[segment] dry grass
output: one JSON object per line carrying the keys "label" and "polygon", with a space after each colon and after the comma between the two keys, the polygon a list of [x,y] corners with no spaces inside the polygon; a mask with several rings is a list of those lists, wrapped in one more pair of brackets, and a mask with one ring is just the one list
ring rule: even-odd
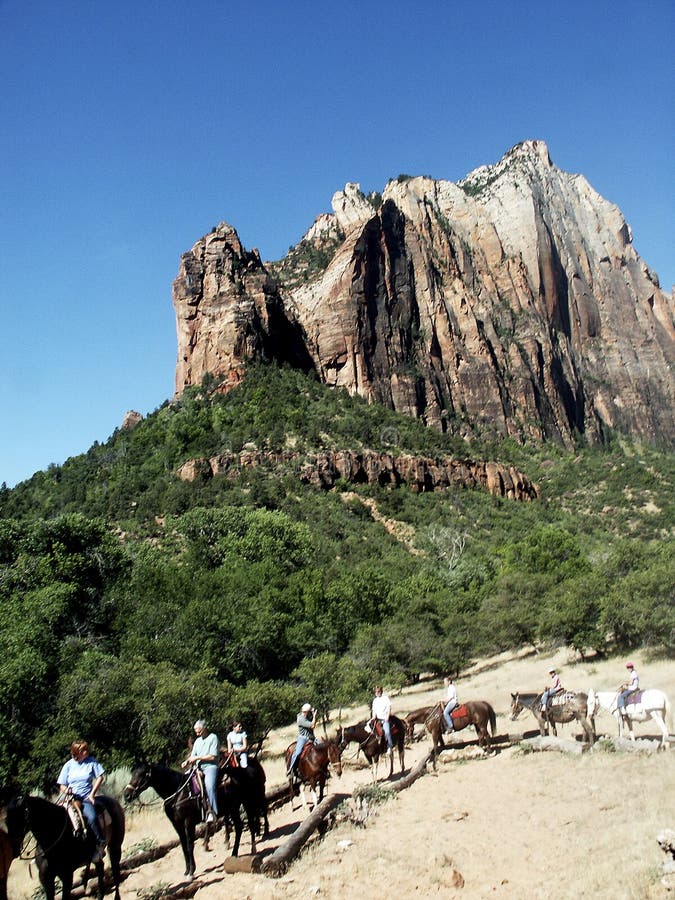
{"label": "dry grass", "polygon": [[[657,875],[662,858],[654,837],[663,827],[675,827],[675,751],[648,756],[597,752],[572,758],[553,753],[523,755],[515,747],[482,760],[453,761],[448,753],[442,758],[437,776],[429,775],[376,810],[361,829],[345,821],[307,849],[285,877],[276,881],[248,874],[223,875],[223,848],[218,837],[211,855],[197,849],[200,900],[228,897],[297,898],[315,896],[344,900],[372,891],[424,897],[559,899],[585,897],[633,900],[666,896]],[[488,699],[498,712],[498,733],[534,727],[532,715],[513,725],[507,719],[511,691],[542,688],[551,663],[560,668],[565,687],[581,690],[613,688],[624,674],[621,661],[572,663],[563,650],[550,656],[506,655],[480,663],[458,681],[460,699]],[[122,886],[122,898],[136,898],[162,884],[178,885],[182,880],[182,856],[177,851],[132,873]],[[161,812],[147,810],[130,816],[127,846],[150,838],[162,843],[174,835]],[[650,661],[638,654],[636,661],[644,686],[660,687],[675,699],[675,663]],[[292,727],[272,735],[265,764],[270,785],[283,781],[282,751],[295,734]],[[425,683],[393,697],[395,712],[402,714],[441,696],[439,683]],[[283,840],[285,830],[301,817],[287,806],[272,816],[273,837],[260,848],[266,852]],[[19,900],[30,897],[36,886],[18,866],[10,874],[10,896]],[[334,790],[347,791],[370,780],[368,772],[349,765],[342,780],[331,785]],[[428,749],[426,740],[407,751],[408,768]],[[615,723],[602,713],[597,722],[598,729],[613,733]],[[637,736],[656,735],[657,729],[646,724],[636,726]],[[365,708],[350,710],[347,721],[355,721],[367,712]],[[571,738],[577,728],[564,725],[562,735]],[[456,869],[463,875],[464,887],[456,887]],[[241,852],[249,852],[246,835]]]}

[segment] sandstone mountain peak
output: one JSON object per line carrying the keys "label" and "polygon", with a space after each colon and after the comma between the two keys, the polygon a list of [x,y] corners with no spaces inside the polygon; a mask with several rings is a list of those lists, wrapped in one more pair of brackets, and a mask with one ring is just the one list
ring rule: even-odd
{"label": "sandstone mountain peak", "polygon": [[176,394],[209,372],[231,385],[238,381],[248,359],[277,359],[316,373],[321,380],[419,418],[431,426],[467,436],[477,432],[534,440],[553,439],[570,446],[581,436],[597,442],[614,430],[657,441],[672,441],[675,431],[673,368],[675,364],[675,314],[672,296],[661,291],[657,277],[634,251],[631,232],[618,207],[599,196],[582,176],[565,173],[553,164],[544,141],[528,140],[512,148],[496,164],[480,166],[457,183],[403,175],[388,182],[381,194],[365,195],[354,182],[332,196],[333,213],[322,213],[284,260],[263,265],[257,252],[244,250],[233,227],[222,223],[184,255],[174,289],[179,348]]}

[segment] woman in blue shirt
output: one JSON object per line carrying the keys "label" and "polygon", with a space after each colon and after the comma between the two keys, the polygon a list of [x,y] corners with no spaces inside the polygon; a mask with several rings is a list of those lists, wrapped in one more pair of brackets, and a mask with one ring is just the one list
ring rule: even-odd
{"label": "woman in blue shirt", "polygon": [[96,839],[97,846],[93,861],[100,859],[105,848],[105,841],[99,825],[94,805],[95,797],[104,781],[104,770],[102,766],[89,752],[89,744],[83,740],[76,740],[71,745],[71,757],[64,765],[58,777],[58,782],[61,795],[70,791],[74,797],[80,801],[83,815]]}

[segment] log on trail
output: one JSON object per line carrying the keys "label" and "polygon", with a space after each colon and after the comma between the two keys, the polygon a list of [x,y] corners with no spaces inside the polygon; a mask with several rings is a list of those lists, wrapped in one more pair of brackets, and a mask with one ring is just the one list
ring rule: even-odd
{"label": "log on trail", "polygon": [[227,857],[223,864],[223,869],[227,874],[244,873],[258,873],[261,867],[262,857],[258,854],[253,855],[238,857]]}
{"label": "log on trail", "polygon": [[595,745],[599,750],[611,743],[616,752],[637,753],[647,753],[658,752],[661,747],[661,739],[653,739],[639,738],[634,741],[628,738],[609,736],[605,735],[599,737]]}
{"label": "log on trail", "polygon": [[581,755],[586,746],[578,742],[560,738],[553,736],[538,736],[526,740],[521,743],[529,749],[536,751],[551,751]]}
{"label": "log on trail", "polygon": [[288,782],[271,788],[266,794],[266,799],[269,811],[275,809],[292,799],[290,786]]}
{"label": "log on trail", "polygon": [[345,794],[334,794],[325,797],[303,821],[287,841],[263,861],[260,869],[262,873],[270,877],[281,877],[286,871],[290,862],[295,858],[314,832],[322,826],[328,813],[347,798]]}

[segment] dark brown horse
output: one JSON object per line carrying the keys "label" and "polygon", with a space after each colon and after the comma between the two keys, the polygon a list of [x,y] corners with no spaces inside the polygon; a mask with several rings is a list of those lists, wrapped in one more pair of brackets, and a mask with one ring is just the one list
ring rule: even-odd
{"label": "dark brown horse", "polygon": [[239,764],[233,766],[230,754],[219,766],[219,771],[223,779],[229,779],[237,788],[241,794],[249,799],[249,806],[254,814],[254,822],[249,821],[249,827],[254,829],[257,835],[261,834],[261,821],[263,840],[269,836],[268,806],[266,795],[266,776],[263,766],[256,757],[248,756],[247,767],[243,767]]}
{"label": "dark brown horse", "polygon": [[[303,807],[308,808],[303,785],[308,785],[312,794],[314,807],[322,801],[326,781],[328,776],[329,766],[333,766],[338,776],[342,775],[341,756],[341,750],[335,740],[330,740],[323,742],[311,742],[303,749],[295,767],[300,781],[300,791]],[[289,768],[291,758],[297,742],[292,742],[285,751],[286,768]],[[294,786],[293,775],[289,776],[291,803],[294,793]],[[317,796],[317,785],[319,789]]]}
{"label": "dark brown horse", "polygon": [[[179,836],[185,860],[185,874],[189,880],[193,878],[196,866],[194,856],[195,831],[203,816],[202,798],[194,793],[190,774],[174,770],[162,765],[141,762],[134,765],[129,782],[124,791],[124,797],[127,802],[133,801],[145,790],[151,786],[163,799],[165,812]],[[251,853],[255,853],[255,842],[257,807],[254,799],[237,784],[227,779],[217,785],[217,798],[220,816],[233,826],[236,835],[231,855],[237,857],[243,828],[240,806],[246,811],[251,837]],[[207,849],[211,831],[207,822],[204,831],[204,845]],[[229,846],[229,826],[225,832]]]}
{"label": "dark brown horse", "polygon": [[557,736],[556,723],[566,723],[577,720],[583,729],[585,739],[589,744],[593,744],[595,735],[594,720],[588,718],[588,696],[582,692],[566,692],[554,696],[549,704],[545,715],[541,708],[541,693],[529,692],[517,692],[511,694],[511,720],[515,720],[523,709],[527,709],[536,717],[542,737],[548,733],[548,724],[550,723],[553,734]]}
{"label": "dark brown horse", "polygon": [[[373,729],[368,730],[366,720],[353,725],[340,727],[335,735],[341,751],[351,742],[358,742],[359,750],[363,752],[371,767],[371,774],[376,781],[379,757],[385,756],[388,752],[388,747],[384,733],[377,734]],[[401,773],[405,768],[405,749],[406,727],[404,722],[397,717],[392,715],[389,720],[392,739],[394,746],[398,751]],[[393,776],[394,757],[392,751],[389,755],[390,767],[388,778]]]}
{"label": "dark brown horse", "polygon": [[[451,715],[455,731],[459,731],[470,725],[475,727],[479,746],[485,749],[491,748],[491,736],[494,737],[496,728],[496,715],[492,706],[487,701],[478,700],[461,703],[452,711]],[[444,702],[439,702],[433,708],[425,722],[426,728],[432,738],[433,753],[432,758],[433,767],[436,768],[436,758],[438,754],[445,746],[442,735],[445,729],[445,721],[443,716]],[[488,731],[488,723],[490,727],[491,735]]]}
{"label": "dark brown horse", "polygon": [[[71,900],[74,869],[84,866],[88,868],[96,847],[94,835],[88,830],[84,837],[75,835],[69,815],[65,808],[42,798],[24,795],[12,798],[4,809],[5,829],[14,857],[18,856],[27,831],[32,832],[37,845],[35,857],[42,887],[47,900],[55,900],[55,879],[61,880],[62,891],[62,900]],[[125,832],[125,816],[121,805],[112,797],[97,795],[95,806],[98,813],[103,813],[103,825],[115,888],[115,900],[119,900],[120,866],[121,848]],[[98,880],[97,898],[102,900],[104,893],[103,880],[104,862],[101,858],[95,864]]]}

